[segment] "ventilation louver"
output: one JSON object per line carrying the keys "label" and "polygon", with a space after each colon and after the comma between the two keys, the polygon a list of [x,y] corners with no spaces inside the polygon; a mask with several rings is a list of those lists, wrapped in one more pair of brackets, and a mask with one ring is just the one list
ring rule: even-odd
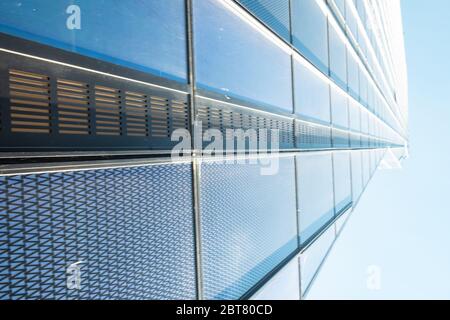
{"label": "ventilation louver", "polygon": [[50,85],[48,76],[34,73],[11,69],[9,72],[9,80],[11,120],[11,131],[14,133],[50,133],[51,129],[50,116]]}

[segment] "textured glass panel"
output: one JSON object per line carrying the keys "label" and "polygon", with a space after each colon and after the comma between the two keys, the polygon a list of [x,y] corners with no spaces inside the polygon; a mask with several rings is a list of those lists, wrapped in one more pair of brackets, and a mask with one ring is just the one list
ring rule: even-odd
{"label": "textured glass panel", "polygon": [[200,193],[201,197],[201,226],[204,291],[205,299],[238,299],[297,248],[295,177],[294,158],[274,158],[273,161],[279,160],[279,171],[274,175],[262,175],[262,165],[252,164],[224,164],[220,162],[204,162],[201,167]]}
{"label": "textured glass panel", "polygon": [[334,182],[334,191],[335,211],[337,214],[351,203],[352,199],[350,163],[350,156],[348,152],[334,152],[333,155]]}
{"label": "textured glass panel", "polygon": [[297,157],[298,169],[298,191],[299,213],[299,226],[301,243],[305,243],[309,239],[327,223],[334,215],[333,182],[332,162],[331,153],[315,153],[313,154],[305,154]]}
{"label": "textured glass panel", "polygon": [[347,90],[347,67],[346,46],[343,40],[338,34],[334,27],[329,24],[329,39],[330,61],[330,74],[332,79],[340,86],[345,90]]}
{"label": "textured glass panel", "polygon": [[[135,0],[131,1],[113,0],[66,0],[52,1],[30,0],[25,1],[11,0],[1,0],[0,5],[0,31],[63,49],[157,75],[186,82],[187,74],[185,0],[155,1],[149,1]],[[80,18],[78,21],[76,8],[79,8]]]}
{"label": "textured glass panel", "polygon": [[256,16],[265,23],[273,30],[286,40],[290,41],[289,1],[291,0],[236,0],[243,5]]}
{"label": "textured glass panel", "polygon": [[[0,255],[0,299],[196,299],[195,258],[192,213],[192,172],[190,164],[169,164],[135,167],[4,177],[0,178],[0,243],[6,239],[10,250]],[[76,268],[78,261],[81,274],[79,290],[67,288],[69,266]]]}
{"label": "textured glass panel", "polygon": [[353,202],[357,202],[362,192],[363,188],[362,157],[362,153],[359,151],[352,151],[351,154],[352,177],[352,188]]}
{"label": "textured glass panel", "polygon": [[330,123],[331,121],[330,110],[329,85],[316,74],[308,68],[304,66],[301,62],[294,60],[294,77],[295,81],[294,85],[295,95],[295,112],[307,120],[318,120],[321,122]]}
{"label": "textured glass panel", "polygon": [[290,55],[271,42],[254,27],[235,14],[220,2],[212,0],[194,0],[195,55],[197,84],[199,88],[214,91],[225,96],[229,96],[255,103],[262,106],[279,108],[292,113],[291,68]]}
{"label": "textured glass panel", "polygon": [[252,300],[300,300],[300,290],[299,259],[300,258],[296,257],[290,262],[280,271],[252,297]]}
{"label": "textured glass panel", "polygon": [[328,73],[328,50],[327,27],[327,20],[317,4],[316,0],[297,0],[291,1],[292,11],[292,23],[293,45],[314,64],[325,73]]}
{"label": "textured glass panel", "polygon": [[309,288],[314,277],[319,270],[331,247],[335,239],[335,227],[330,227],[327,231],[318,238],[305,252],[301,254],[300,261],[301,269],[301,284],[302,294],[304,294]]}
{"label": "textured glass panel", "polygon": [[346,129],[350,128],[349,127],[349,116],[348,99],[344,93],[340,92],[336,88],[331,88],[331,99],[332,121],[333,125]]}

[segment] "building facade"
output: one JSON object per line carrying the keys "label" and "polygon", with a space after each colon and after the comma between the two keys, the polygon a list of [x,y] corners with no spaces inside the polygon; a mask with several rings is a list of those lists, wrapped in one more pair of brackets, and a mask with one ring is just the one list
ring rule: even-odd
{"label": "building facade", "polygon": [[3,0],[0,5],[0,299],[303,299],[332,245],[386,154],[401,161],[408,153],[407,75],[399,0],[193,0],[148,1],[88,0],[29,1]]}

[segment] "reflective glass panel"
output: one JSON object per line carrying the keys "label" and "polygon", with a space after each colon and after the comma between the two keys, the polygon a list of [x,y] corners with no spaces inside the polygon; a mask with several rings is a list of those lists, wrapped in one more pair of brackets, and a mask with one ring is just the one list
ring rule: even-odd
{"label": "reflective glass panel", "polygon": [[357,100],[359,100],[359,66],[354,55],[349,53],[347,56],[348,68],[348,90],[351,95]]}
{"label": "reflective glass panel", "polygon": [[330,74],[332,79],[340,86],[345,90],[347,90],[347,67],[346,46],[343,40],[338,34],[338,33],[333,26],[329,25],[329,39],[330,61]]}
{"label": "reflective glass panel", "polygon": [[295,1],[291,1],[292,13],[292,25],[293,45],[314,64],[325,73],[328,73],[328,55],[327,20],[315,0],[297,0]]}
{"label": "reflective glass panel", "polygon": [[187,52],[185,10],[185,0],[155,1],[134,1],[131,6],[129,1],[113,0],[66,0],[52,1],[30,0],[25,1],[9,0],[1,0],[0,5],[0,32],[6,33],[84,55],[142,71],[184,82],[187,78]]}
{"label": "reflective glass panel", "polygon": [[307,67],[300,61],[294,60],[294,72],[295,108],[295,112],[303,118],[309,120],[323,122],[328,124],[331,122],[329,85],[314,72]]}
{"label": "reflective glass panel", "polygon": [[353,100],[349,99],[349,110],[350,128],[356,132],[360,132],[361,130],[361,108],[359,104]]}
{"label": "reflective glass panel", "polygon": [[341,128],[348,129],[349,127],[349,116],[348,99],[346,95],[342,92],[335,88],[331,88],[331,99],[332,121],[333,125]]}
{"label": "reflective glass panel", "polygon": [[226,98],[231,97],[243,100],[268,108],[278,108],[292,113],[291,68],[291,62],[290,55],[265,36],[252,24],[232,11],[222,2],[211,0],[194,0],[195,63],[197,86],[201,89],[212,91],[222,95]]}

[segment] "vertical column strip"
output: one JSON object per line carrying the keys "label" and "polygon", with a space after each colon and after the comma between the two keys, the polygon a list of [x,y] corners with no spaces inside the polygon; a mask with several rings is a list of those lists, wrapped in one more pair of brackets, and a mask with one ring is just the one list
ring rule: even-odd
{"label": "vertical column strip", "polygon": [[197,123],[196,122],[196,114],[195,110],[196,102],[195,55],[194,57],[194,31],[193,0],[186,0],[186,14],[187,36],[188,67],[189,97],[190,124],[191,142],[192,170],[193,209],[194,233],[196,258],[196,273],[197,299],[204,300],[203,287],[202,256],[201,255],[201,225],[200,202],[200,171],[201,159],[197,158],[201,155],[201,150],[196,150],[196,141],[195,136]]}

